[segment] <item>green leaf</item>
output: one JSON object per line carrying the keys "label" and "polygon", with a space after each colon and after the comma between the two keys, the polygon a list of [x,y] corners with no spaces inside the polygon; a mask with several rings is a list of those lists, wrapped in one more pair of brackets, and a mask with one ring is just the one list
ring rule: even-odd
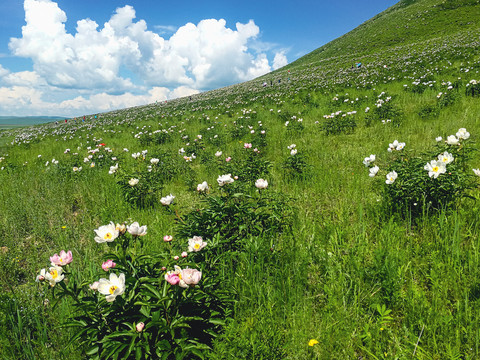
{"label": "green leaf", "polygon": [[158,289],[153,286],[152,285],[143,283],[142,286],[142,287],[147,289],[159,300],[163,299],[163,296],[159,293]]}
{"label": "green leaf", "polygon": [[135,358],[136,360],[140,360],[142,359],[143,351],[142,352],[143,348],[139,346],[138,346],[135,351]]}
{"label": "green leaf", "polygon": [[225,324],[225,320],[221,319],[210,319],[209,322],[210,323],[217,325],[219,325],[224,326]]}
{"label": "green leaf", "polygon": [[196,348],[192,348],[194,349],[191,349],[191,353],[192,353],[197,356],[201,359],[203,360],[204,359],[204,355],[202,351]]}
{"label": "green leaf", "polygon": [[[150,307],[146,306],[147,305],[142,305],[140,309],[140,313],[145,316],[149,318],[150,316]],[[134,304],[137,305],[137,303]]]}
{"label": "green leaf", "polygon": [[87,351],[86,352],[87,355],[91,356],[98,353],[99,349],[99,347],[100,346],[96,345],[94,346]]}

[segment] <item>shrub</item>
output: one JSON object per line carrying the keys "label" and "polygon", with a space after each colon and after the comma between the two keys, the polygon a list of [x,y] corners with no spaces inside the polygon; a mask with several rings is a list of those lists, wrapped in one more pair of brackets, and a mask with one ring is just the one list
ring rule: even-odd
{"label": "shrub", "polygon": [[425,105],[419,110],[418,115],[422,118],[428,118],[437,117],[439,114],[439,107],[436,105]]}
{"label": "shrub", "polygon": [[242,239],[247,236],[275,236],[289,228],[291,221],[291,208],[289,199],[281,194],[260,190],[261,194],[251,195],[236,192],[232,184],[226,184],[225,193],[221,195],[207,197],[202,201],[203,207],[192,211],[178,219],[178,235],[185,238],[195,235],[199,235],[207,239],[214,239],[210,249],[215,249],[218,254],[233,250],[237,250]]}
{"label": "shrub", "polygon": [[456,91],[447,91],[447,92],[440,94],[442,95],[437,96],[437,106],[440,108],[446,107],[452,105],[458,101],[460,97],[459,93]]}
{"label": "shrub", "polygon": [[290,151],[290,156],[283,162],[282,166],[285,171],[285,174],[292,177],[302,177],[306,176],[309,170],[310,166],[307,162],[305,155],[297,150],[295,144],[293,144],[288,147]]}
{"label": "shrub", "polygon": [[480,82],[475,81],[477,80],[472,80],[466,85],[466,89],[465,91],[467,96],[477,97],[480,96]]}
{"label": "shrub", "polygon": [[353,133],[357,125],[356,122],[355,115],[348,115],[344,114],[347,116],[337,116],[329,117],[327,121],[322,124],[321,129],[327,135],[337,135],[342,133],[346,133],[348,134]]}
{"label": "shrub", "polygon": [[43,269],[37,277],[38,281],[48,283],[51,291],[50,297],[56,301],[67,299],[73,302],[74,311],[66,320],[64,325],[74,329],[75,334],[70,341],[85,349],[85,355],[93,359],[204,359],[203,351],[209,348],[211,341],[226,315],[222,310],[222,294],[213,286],[211,277],[197,269],[199,265],[181,258],[177,261],[173,261],[169,251],[153,254],[144,249],[143,237],[146,233],[146,228],[136,223],[127,226],[111,223],[96,230],[96,242],[107,242],[112,252],[106,255],[102,268],[111,275],[106,280],[104,271],[97,267],[101,279],[93,283],[69,268],[73,258],[70,252],[51,257],[52,265],[48,270]]}
{"label": "shrub", "polygon": [[123,192],[126,201],[133,206],[140,208],[152,207],[156,204],[158,196],[163,188],[163,181],[159,173],[160,170],[150,171],[146,168],[131,172],[122,172],[117,182],[120,186]]}
{"label": "shrub", "polygon": [[258,149],[254,149],[252,144],[251,148],[246,148],[234,156],[233,159],[227,162],[220,160],[219,167],[224,174],[230,173],[231,174],[238,177],[242,182],[242,184],[250,183],[253,184],[257,179],[266,177],[269,173],[272,166],[271,162],[265,159],[262,154]]}
{"label": "shrub", "polygon": [[[468,196],[468,190],[475,188],[477,184],[476,177],[468,166],[468,162],[474,149],[474,143],[469,139],[469,134],[460,129],[456,137],[452,135],[445,143],[439,141],[433,148],[417,156],[409,152],[391,151],[396,153],[386,165],[387,180],[383,187],[383,197],[384,205],[388,212],[393,213],[397,212],[402,214],[409,213],[413,218],[425,214],[434,213],[439,210],[454,206],[460,198]],[[457,140],[459,144],[454,144]]]}
{"label": "shrub", "polygon": [[171,135],[167,130],[163,129],[161,130],[157,130],[150,133],[144,133],[140,135],[136,136],[139,140],[140,144],[143,146],[147,146],[153,143],[153,144],[160,145],[166,143],[171,140]]}

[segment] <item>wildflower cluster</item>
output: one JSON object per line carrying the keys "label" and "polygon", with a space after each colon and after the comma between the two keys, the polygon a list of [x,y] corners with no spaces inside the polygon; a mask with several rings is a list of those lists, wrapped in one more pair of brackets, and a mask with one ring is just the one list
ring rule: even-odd
{"label": "wildflower cluster", "polygon": [[[415,216],[434,211],[451,206],[458,200],[467,195],[468,190],[475,188],[477,183],[475,176],[468,167],[467,163],[475,146],[470,139],[470,134],[465,128],[461,128],[455,135],[449,135],[444,142],[442,137],[436,137],[436,145],[430,150],[419,156],[403,152],[405,144],[396,140],[390,144],[387,150],[393,154],[389,164],[385,164],[383,172],[386,178],[383,197],[385,206],[394,212],[407,210]],[[373,154],[362,161],[369,169],[369,176],[374,177],[380,170],[379,166],[371,164],[377,159]]]}
{"label": "wildflower cluster", "polygon": [[[76,330],[75,340],[86,347],[87,355],[108,359],[113,354],[120,359],[128,359],[139,354],[145,359],[166,358],[184,356],[198,356],[205,347],[198,342],[209,338],[215,326],[211,321],[221,314],[215,306],[206,307],[215,293],[215,289],[210,286],[207,294],[201,288],[202,271],[198,269],[198,264],[186,260],[188,253],[199,253],[209,244],[199,236],[188,239],[188,251],[183,251],[181,257],[176,255],[172,246],[173,237],[168,235],[163,238],[166,248],[164,252],[153,254],[146,250],[143,239],[148,233],[147,226],[134,222],[128,225],[111,222],[94,230],[94,241],[100,245],[107,245],[111,252],[104,255],[106,259],[97,267],[98,279],[92,282],[79,279],[74,271],[66,271],[66,267],[73,262],[72,251],[61,252],[50,257],[51,267],[40,271],[36,278],[38,282],[46,281],[50,288],[61,285],[51,296],[58,299],[71,298],[75,305],[75,310],[66,321],[68,325]],[[190,327],[192,322],[203,325],[187,335],[182,331],[186,327]],[[189,315],[192,311],[200,314],[193,318]],[[110,272],[107,278],[99,274]],[[164,346],[165,342],[170,343],[169,347]]]}

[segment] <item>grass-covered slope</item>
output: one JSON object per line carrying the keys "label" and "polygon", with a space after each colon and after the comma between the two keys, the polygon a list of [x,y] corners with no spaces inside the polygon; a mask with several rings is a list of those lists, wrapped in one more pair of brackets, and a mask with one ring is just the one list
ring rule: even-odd
{"label": "grass-covered slope", "polygon": [[480,26],[480,3],[476,0],[404,0],[364,23],[350,32],[336,39],[292,63],[290,67],[294,68],[301,65],[314,63],[324,59],[346,57],[360,60],[363,56],[385,51],[400,46],[414,46],[427,40],[438,39],[470,31],[477,31]]}
{"label": "grass-covered slope", "polygon": [[[406,359],[480,359],[480,210],[479,205],[480,69],[479,26],[473,17],[479,6],[476,2],[419,0],[402,2],[314,54],[257,80],[185,98],[87,117],[86,122],[51,124],[0,132],[0,359],[54,359],[68,353],[71,359]],[[428,36],[421,27],[409,34],[405,28],[398,43],[380,45],[374,35],[388,39],[396,32],[388,24],[415,26],[409,18],[436,24]],[[121,235],[109,244],[96,242],[115,237],[103,227],[111,222],[132,226],[135,221],[147,226],[145,236]],[[109,259],[118,264],[108,272],[125,275],[125,286],[116,282],[100,294],[88,286],[110,275],[100,266]],[[51,269],[49,257],[71,249],[74,260],[67,266],[63,280]],[[196,286],[180,287],[178,265],[203,272]],[[439,29],[448,14],[450,31]],[[454,25],[467,19],[473,23],[464,28]],[[364,63],[360,69],[350,69],[356,59]],[[163,205],[171,193],[175,198],[171,205]]]}

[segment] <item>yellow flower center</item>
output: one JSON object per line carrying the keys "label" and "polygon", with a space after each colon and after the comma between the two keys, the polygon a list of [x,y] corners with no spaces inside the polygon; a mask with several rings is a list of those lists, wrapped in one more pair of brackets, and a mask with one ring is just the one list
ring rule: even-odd
{"label": "yellow flower center", "polygon": [[194,247],[195,249],[199,249],[200,248],[200,244],[196,243],[198,244],[195,244]]}
{"label": "yellow flower center", "polygon": [[61,258],[58,259],[60,260],[58,261],[63,262],[63,259]]}
{"label": "yellow flower center", "polygon": [[54,270],[50,271],[50,273],[53,279],[56,279],[58,276],[58,272],[57,270]]}
{"label": "yellow flower center", "polygon": [[433,173],[434,172],[438,172],[439,168],[440,167],[436,166],[432,168]]}
{"label": "yellow flower center", "polygon": [[179,273],[177,274],[180,280],[182,280],[182,276],[181,273]]}
{"label": "yellow flower center", "polygon": [[107,240],[112,239],[113,236],[112,235],[110,232],[106,233],[104,236],[104,240]]}
{"label": "yellow flower center", "polygon": [[110,294],[113,294],[118,287],[114,285],[112,285],[109,290]]}

